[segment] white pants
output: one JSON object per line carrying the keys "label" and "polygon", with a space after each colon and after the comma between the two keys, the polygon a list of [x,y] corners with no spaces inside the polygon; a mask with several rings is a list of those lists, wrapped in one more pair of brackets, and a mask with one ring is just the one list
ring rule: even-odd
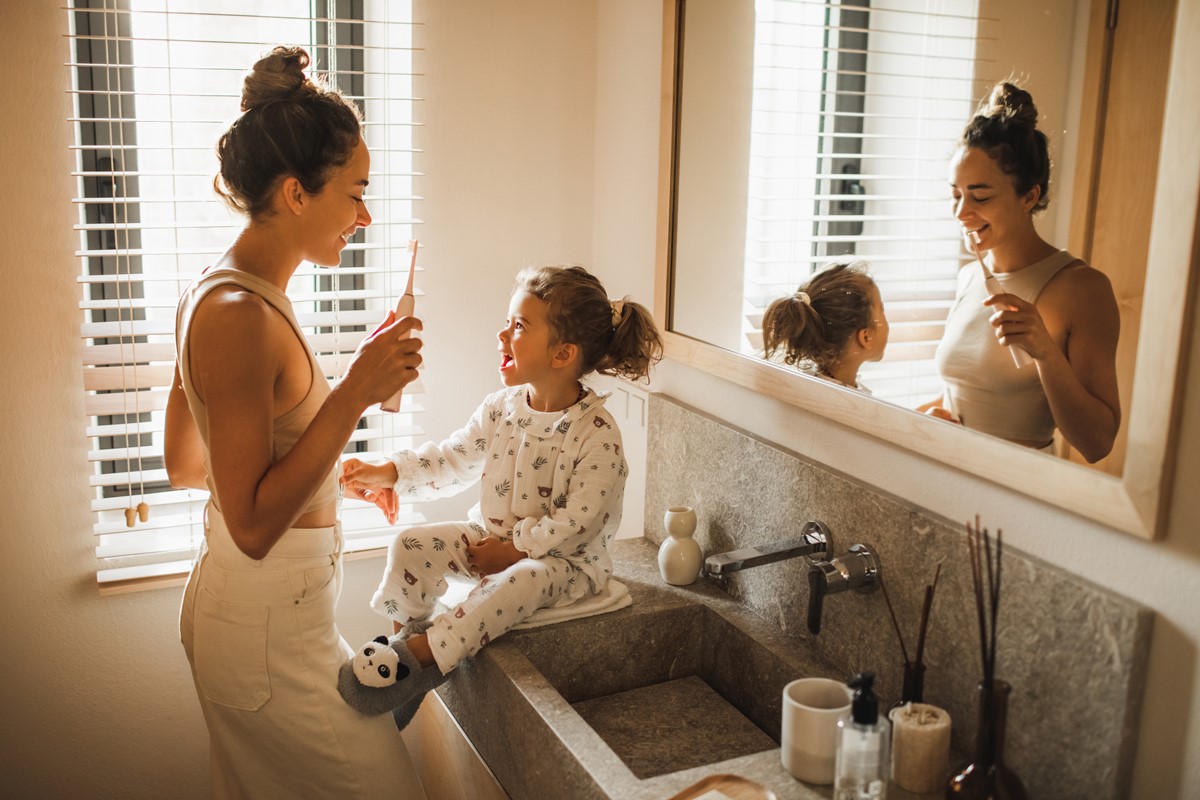
{"label": "white pants", "polygon": [[[566,605],[591,592],[589,578],[565,559],[549,557],[541,559],[525,558],[501,572],[481,579],[461,604],[434,618],[432,626],[426,631],[435,660],[443,673],[448,673],[463,660],[545,606]],[[452,575],[471,581],[465,547],[486,538],[465,523],[453,522],[414,526],[400,531],[389,547],[388,562],[382,581],[370,604],[379,613],[401,623],[427,618],[448,588],[447,576]]]}
{"label": "white pants", "polygon": [[262,561],[249,558],[236,547],[219,512],[209,503],[205,543],[189,577],[181,608],[180,632],[210,736],[210,760],[213,798],[396,798],[424,800],[425,792],[391,715],[364,717],[345,704],[336,690],[339,667],[352,653],[337,630],[334,613],[342,578],[340,527],[289,529]]}

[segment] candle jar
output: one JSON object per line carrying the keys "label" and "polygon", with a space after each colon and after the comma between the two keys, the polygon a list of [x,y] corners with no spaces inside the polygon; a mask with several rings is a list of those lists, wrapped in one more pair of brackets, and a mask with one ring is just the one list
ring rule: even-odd
{"label": "candle jar", "polygon": [[943,709],[923,703],[908,703],[893,710],[889,715],[892,725],[892,781],[904,790],[920,794],[940,791],[946,786],[950,749],[951,721],[948,713]]}
{"label": "candle jar", "polygon": [[1008,699],[1012,688],[1006,681],[996,679],[990,687],[983,683],[978,686],[978,728],[973,761],[950,780],[945,793],[946,799],[969,798],[973,800],[1027,800],[1028,795],[1020,778],[1004,762],[1003,753]]}

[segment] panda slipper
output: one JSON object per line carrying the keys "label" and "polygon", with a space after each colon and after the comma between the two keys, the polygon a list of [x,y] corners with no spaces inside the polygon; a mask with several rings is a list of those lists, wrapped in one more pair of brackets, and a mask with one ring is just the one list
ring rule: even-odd
{"label": "panda slipper", "polygon": [[395,635],[390,639],[380,636],[361,647],[351,660],[343,664],[339,672],[338,690],[345,702],[353,708],[366,715],[376,715],[401,709],[406,717],[404,724],[412,717],[426,692],[444,682],[447,678],[436,665],[422,668],[399,635]]}

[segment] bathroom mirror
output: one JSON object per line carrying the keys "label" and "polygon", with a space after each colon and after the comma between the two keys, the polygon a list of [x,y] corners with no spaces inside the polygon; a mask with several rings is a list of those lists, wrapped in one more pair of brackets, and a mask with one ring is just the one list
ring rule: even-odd
{"label": "bathroom mirror", "polygon": [[[1151,538],[1161,526],[1183,329],[1195,235],[1199,170],[1186,142],[1197,121],[1195,92],[1170,64],[1175,9],[1123,10],[1117,30],[1110,28],[1104,2],[1076,0],[1012,3],[966,0],[932,22],[895,1],[854,0],[775,3],[764,0],[665,0],[657,312],[667,334],[669,357],[1124,531]],[[955,137],[986,86],[1011,73],[1030,86],[1053,144],[1052,209],[1038,224],[1045,238],[1097,264],[1132,265],[1126,274],[1110,274],[1122,308],[1122,452],[1099,470],[1035,452],[912,412],[913,398],[937,393],[912,369],[901,377],[910,397],[891,403],[799,374],[756,356],[755,317],[773,292],[793,291],[807,271],[842,256],[835,247],[869,259],[884,292],[898,352],[914,363],[931,356],[940,320],[929,309],[953,296],[953,273],[966,260],[948,206],[947,165]],[[788,85],[806,51],[826,60],[815,102],[828,102],[830,127],[812,132],[809,151],[770,152],[771,117],[795,116],[796,91]],[[869,108],[840,105],[846,97],[867,96],[889,79],[894,86],[946,84],[945,97],[911,102],[938,107],[908,128],[902,110],[873,128]],[[771,182],[786,172],[829,177],[799,199],[798,214],[774,202],[796,182]],[[912,17],[920,46],[873,36],[872,19]],[[887,195],[878,185],[903,186],[892,206],[872,220],[857,195]],[[792,48],[765,78],[754,41],[766,35],[777,50]],[[803,13],[815,15],[816,41],[787,40]],[[1051,29],[1055,34],[1024,53],[1012,42],[1031,29]],[[931,69],[959,62],[953,81],[920,71],[936,56],[945,59]],[[871,147],[871,140],[909,140],[904,158]],[[771,15],[776,29],[756,32],[757,16]],[[874,77],[867,91],[846,78]],[[1146,165],[1157,148],[1158,170],[1150,175]],[[927,206],[940,209],[940,216],[908,211]],[[953,40],[939,52],[934,35]],[[897,59],[918,49],[919,60]],[[872,45],[894,59],[874,57]],[[908,274],[892,269],[907,259]],[[1032,72],[1052,76],[1039,85]],[[829,67],[834,49],[843,60]],[[761,108],[764,93],[775,107]],[[761,266],[784,263],[775,273]]]}

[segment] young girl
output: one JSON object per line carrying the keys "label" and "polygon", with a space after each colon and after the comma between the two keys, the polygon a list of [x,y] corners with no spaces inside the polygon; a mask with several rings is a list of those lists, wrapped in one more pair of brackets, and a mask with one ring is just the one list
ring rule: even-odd
{"label": "young girl", "polygon": [[800,366],[803,370],[827,380],[870,393],[858,380],[858,371],[863,362],[881,360],[888,341],[889,328],[878,287],[865,271],[866,265],[862,262],[833,265],[816,274],[794,294],[773,301],[763,316],[764,355],[769,359],[781,351],[783,363]]}
{"label": "young girl", "polygon": [[[528,268],[519,274],[504,328],[498,332],[501,380],[506,388],[487,397],[465,427],[442,442],[396,453],[382,465],[346,459],[341,480],[349,493],[379,505],[392,520],[399,497],[421,500],[455,494],[480,480],[480,498],[465,521],[416,526],[400,532],[390,547],[385,575],[370,605],[393,621],[397,633],[389,643],[395,657],[378,647],[385,657],[399,660],[384,670],[397,676],[394,685],[379,687],[373,657],[358,658],[344,666],[338,687],[349,704],[367,714],[405,707],[395,717],[402,726],[427,690],[439,684],[457,664],[543,607],[567,605],[604,589],[613,567],[607,546],[619,527],[627,468],[620,433],[601,396],[580,382],[592,372],[638,379],[661,357],[662,343],[649,310],[629,300],[610,301],[601,283],[581,267]],[[429,621],[437,599],[446,592],[448,575],[479,576],[479,583],[461,604]]]}

